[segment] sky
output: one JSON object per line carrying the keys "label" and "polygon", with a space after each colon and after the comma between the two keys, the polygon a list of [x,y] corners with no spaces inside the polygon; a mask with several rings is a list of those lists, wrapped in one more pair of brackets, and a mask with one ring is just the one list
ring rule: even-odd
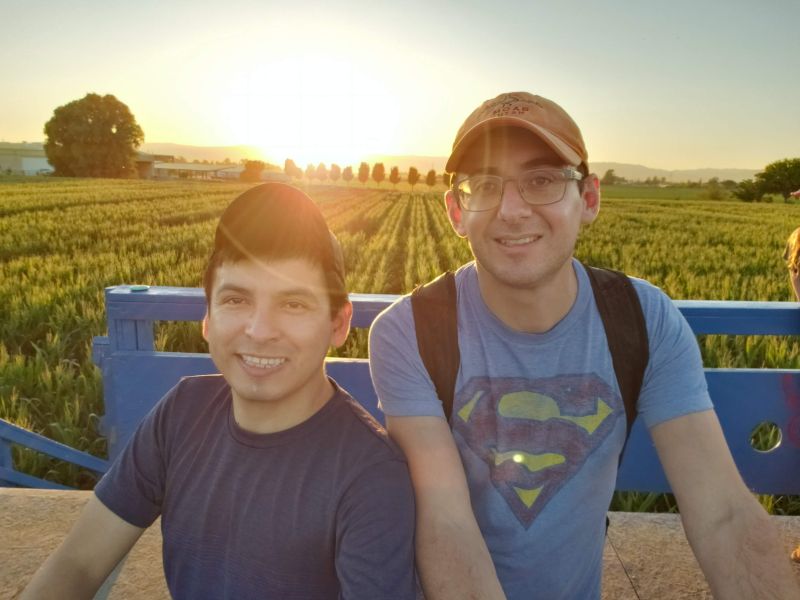
{"label": "sky", "polygon": [[149,142],[212,146],[251,145],[261,149],[264,158],[280,165],[287,156],[301,166],[317,162],[351,164],[369,155],[446,156],[464,118],[483,101],[506,91],[529,91],[559,102],[581,127],[591,161],[633,163],[661,169],[722,168],[759,169],[771,161],[800,156],[800,2],[796,0],[576,0],[572,2],[445,0],[389,2],[325,2],[254,0],[184,0],[123,2],[116,0],[0,0],[0,142],[44,141],[43,127],[55,108],[90,93],[113,94],[130,108]]}

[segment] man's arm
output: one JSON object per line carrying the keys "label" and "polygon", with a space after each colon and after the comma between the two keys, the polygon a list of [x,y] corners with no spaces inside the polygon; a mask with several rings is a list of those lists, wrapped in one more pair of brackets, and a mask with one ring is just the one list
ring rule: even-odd
{"label": "man's arm", "polygon": [[782,553],[778,533],[768,516],[743,483],[728,448],[715,413],[711,410],[685,415],[653,426],[651,434],[669,482],[676,497],[687,538],[709,583],[714,597],[729,599],[781,599],[800,598],[800,588],[791,570],[787,557]]}
{"label": "man's arm", "polygon": [[398,458],[380,461],[365,469],[349,486],[337,509],[336,568],[340,586],[340,600],[415,600],[414,555],[414,497],[406,462]]}
{"label": "man's arm", "polygon": [[426,600],[468,599],[491,600],[504,598],[492,561],[472,511],[464,470],[450,430],[445,420],[439,417],[396,417],[386,416],[387,428],[391,436],[404,452],[408,462],[416,500],[416,562]]}
{"label": "man's arm", "polygon": [[60,546],[39,568],[21,596],[20,600],[33,600],[70,598],[75,599],[84,598],[91,599],[107,577],[140,537],[144,530],[129,524],[111,511],[93,494],[70,532]]}

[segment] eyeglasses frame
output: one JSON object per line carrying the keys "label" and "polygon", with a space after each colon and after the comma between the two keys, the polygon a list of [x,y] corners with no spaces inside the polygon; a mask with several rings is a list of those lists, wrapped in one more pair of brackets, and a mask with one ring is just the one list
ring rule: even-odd
{"label": "eyeglasses frame", "polygon": [[[517,188],[521,198],[530,206],[546,206],[560,202],[564,198],[566,191],[566,186],[560,198],[551,202],[543,203],[530,203],[524,196],[519,186],[519,179],[526,173],[552,167],[539,167],[537,168],[529,169],[513,177],[504,177],[497,175],[487,174],[490,176],[499,178],[501,180],[500,201],[495,205],[487,208],[476,210],[467,208],[463,205],[460,192],[458,186],[470,177],[458,181],[454,180],[452,184],[451,189],[456,198],[459,208],[468,212],[483,212],[495,209],[502,203],[502,199],[506,183],[510,181],[517,181]],[[567,166],[568,167],[552,168],[557,171],[561,171],[566,178],[566,182],[571,181],[582,181],[586,176],[575,167]]]}

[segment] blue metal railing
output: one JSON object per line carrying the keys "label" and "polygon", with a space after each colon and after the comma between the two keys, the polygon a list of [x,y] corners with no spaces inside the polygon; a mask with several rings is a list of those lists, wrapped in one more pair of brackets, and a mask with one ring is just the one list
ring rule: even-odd
{"label": "blue metal railing", "polygon": [[[108,441],[110,461],[116,457],[142,417],[182,376],[217,372],[208,355],[155,351],[153,329],[154,321],[201,321],[205,311],[204,290],[193,288],[118,286],[106,289],[106,306],[109,336],[94,339],[93,360],[102,369],[106,412],[100,427]],[[709,389],[734,458],[751,490],[772,494],[800,494],[800,370],[780,369],[705,369]],[[800,305],[786,302],[674,301],[696,334],[765,335],[800,335]],[[16,472],[11,461],[10,444],[19,444],[100,473],[107,469],[109,462],[78,451],[0,420],[0,484],[55,488],[56,485]],[[668,491],[668,486],[644,425],[636,420],[617,482],[617,489]],[[378,418],[382,419],[370,378],[366,359],[328,359],[327,370]],[[390,295],[351,294],[354,307],[353,327],[368,327],[377,314],[398,297]],[[769,452],[757,452],[749,442],[753,428],[763,423],[774,423],[780,428],[781,444]]]}

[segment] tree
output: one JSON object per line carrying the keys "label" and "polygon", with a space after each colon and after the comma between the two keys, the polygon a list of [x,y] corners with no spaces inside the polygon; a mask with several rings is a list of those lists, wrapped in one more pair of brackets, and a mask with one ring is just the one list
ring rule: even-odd
{"label": "tree", "polygon": [[305,176],[309,183],[310,183],[313,178],[315,177],[316,173],[316,169],[313,164],[309,163],[306,168],[305,172]]}
{"label": "tree", "polygon": [[375,163],[372,170],[372,179],[380,186],[381,182],[385,179],[385,168],[383,163]]}
{"label": "tree", "polygon": [[330,179],[335,183],[337,182],[341,175],[341,169],[338,164],[333,163],[331,166],[329,174]]}
{"label": "tree", "polygon": [[782,195],[784,199],[788,199],[791,193],[800,188],[800,158],[795,158],[776,161],[767,165],[762,172],[756,174],[755,179],[759,184],[764,193],[778,193]]}
{"label": "tree", "polygon": [[287,176],[298,179],[302,178],[303,172],[295,163],[292,159],[286,158],[284,166],[284,171]]}
{"label": "tree", "polygon": [[426,177],[425,182],[431,189],[436,183],[436,173],[434,169],[430,169],[427,174]]}
{"label": "tree", "polygon": [[758,202],[762,199],[764,192],[761,188],[760,183],[751,179],[745,179],[739,183],[735,190],[731,193],[736,197],[746,202]]}
{"label": "tree", "polygon": [[412,186],[412,193],[414,189],[414,186],[418,183],[420,176],[417,168],[413,166],[409,168],[407,179],[408,183]]}
{"label": "tree", "polygon": [[319,163],[316,170],[316,176],[315,174],[316,179],[320,180],[320,182],[324,182],[328,177],[328,171],[326,165],[323,163]]}
{"label": "tree", "polygon": [[394,188],[396,189],[396,185],[400,182],[399,167],[395,166],[391,168],[389,179],[390,183],[392,183]]}
{"label": "tree", "polygon": [[53,115],[43,128],[46,136],[44,148],[48,160],[53,167],[55,175],[86,177],[135,177],[137,173],[135,158],[137,149],[144,141],[144,134],[128,107],[111,94],[103,96],[89,92],[83,99],[73,101],[55,109]]}
{"label": "tree", "polygon": [[265,163],[263,161],[255,160],[246,160],[244,164],[244,169],[240,174],[240,180],[251,182],[259,181],[262,173],[265,167]]}
{"label": "tree", "polygon": [[706,184],[706,195],[709,199],[714,200],[721,200],[725,198],[727,194],[720,184],[718,177],[712,177]]}
{"label": "tree", "polygon": [[369,178],[370,171],[369,166],[366,162],[361,162],[358,173],[358,179],[364,186]]}
{"label": "tree", "polygon": [[608,169],[599,182],[603,185],[614,185],[626,182],[625,178],[616,175],[614,169]]}
{"label": "tree", "polygon": [[343,170],[342,175],[342,179],[349,185],[350,181],[352,181],[353,177],[353,173],[352,168],[351,166],[348,166]]}

